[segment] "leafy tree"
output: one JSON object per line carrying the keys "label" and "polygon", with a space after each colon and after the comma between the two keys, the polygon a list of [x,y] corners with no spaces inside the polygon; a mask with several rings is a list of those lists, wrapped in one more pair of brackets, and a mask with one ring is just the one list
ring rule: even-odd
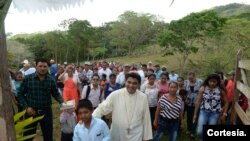
{"label": "leafy tree", "polygon": [[69,18],[71,19],[61,21],[60,25],[59,23],[58,26],[64,28],[62,29],[68,30],[69,25],[78,20],[75,18]]}
{"label": "leafy tree", "polygon": [[74,41],[74,45],[76,58],[76,62],[78,65],[79,61],[79,56],[81,50],[83,55],[83,58],[86,58],[85,53],[87,50],[87,48],[91,39],[93,38],[94,34],[94,29],[91,25],[87,20],[81,21],[82,20],[78,20],[69,25],[69,29],[68,32],[70,38]]}
{"label": "leafy tree", "polygon": [[206,11],[198,13],[193,13],[181,19],[176,21],[172,21],[166,30],[159,34],[159,39],[158,39],[160,46],[162,46],[165,50],[165,55],[181,54],[180,69],[181,73],[183,69],[190,54],[199,52],[198,51],[200,46],[204,45],[207,38],[219,34],[220,32],[221,26],[222,28],[225,23],[225,19],[224,18],[220,18],[214,11],[210,10],[211,11]]}
{"label": "leafy tree", "polygon": [[89,54],[91,55],[93,60],[92,61],[94,62],[96,57],[99,56],[104,55],[106,53],[107,49],[103,47],[99,47],[89,50]]}
{"label": "leafy tree", "polygon": [[148,14],[139,14],[132,11],[126,11],[121,15],[119,16],[119,20],[115,22],[112,23],[112,28],[110,32],[110,36],[112,37],[111,43],[115,46],[120,46],[128,49],[128,54],[131,55],[133,50],[137,47],[141,45],[147,44],[152,37],[152,33],[153,29],[152,28],[154,24],[154,22],[158,22],[156,17],[154,15]]}
{"label": "leafy tree", "polygon": [[20,43],[14,40],[7,40],[8,57],[9,65],[12,67],[17,69],[23,60],[26,59],[30,60],[34,58],[32,53],[28,50],[28,47],[23,44]]}
{"label": "leafy tree", "polygon": [[[49,49],[51,51],[46,55],[50,58],[54,58],[58,63],[59,58],[61,53],[65,51],[61,49],[65,48],[63,47],[66,46],[67,46],[65,41],[64,32],[60,31],[51,31],[46,33],[45,32],[44,37],[46,41],[45,48]],[[61,63],[61,58],[60,61]],[[65,54],[64,52],[63,54]]]}

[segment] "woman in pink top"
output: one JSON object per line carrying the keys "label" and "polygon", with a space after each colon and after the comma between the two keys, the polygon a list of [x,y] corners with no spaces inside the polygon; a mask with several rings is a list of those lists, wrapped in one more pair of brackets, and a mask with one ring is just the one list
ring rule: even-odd
{"label": "woman in pink top", "polygon": [[59,76],[59,80],[62,80],[64,82],[63,97],[64,101],[73,100],[75,100],[76,106],[78,105],[79,97],[78,90],[79,84],[80,86],[80,81],[78,75],[79,74],[74,73],[73,68],[72,66],[67,66],[64,73],[63,73]]}
{"label": "woman in pink top", "polygon": [[160,77],[160,80],[158,81],[159,89],[159,98],[164,94],[165,94],[169,92],[169,75],[166,71],[165,73],[162,73]]}

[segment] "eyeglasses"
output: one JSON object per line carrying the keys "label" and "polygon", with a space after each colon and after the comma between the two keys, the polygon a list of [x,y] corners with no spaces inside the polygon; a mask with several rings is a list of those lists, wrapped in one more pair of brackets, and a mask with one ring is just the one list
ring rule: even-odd
{"label": "eyeglasses", "polygon": [[93,79],[91,80],[97,81],[100,79]]}

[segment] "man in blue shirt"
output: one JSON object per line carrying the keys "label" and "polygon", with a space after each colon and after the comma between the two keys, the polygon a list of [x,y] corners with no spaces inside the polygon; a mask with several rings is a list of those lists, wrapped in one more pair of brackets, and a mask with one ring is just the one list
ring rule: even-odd
{"label": "man in blue shirt", "polygon": [[162,73],[162,69],[161,71],[160,66],[161,65],[157,64],[153,67],[155,67],[155,71],[156,79],[159,80],[160,80],[160,77]]}
{"label": "man in blue shirt", "polygon": [[176,71],[171,71],[171,73],[169,75],[170,82],[171,81],[177,82],[177,78],[179,77],[177,73],[174,72]]}
{"label": "man in blue shirt", "polygon": [[92,103],[88,100],[87,99],[83,99],[79,101],[79,104],[76,110],[77,114],[81,121],[81,123],[78,123],[75,128],[74,130],[74,134],[73,141],[110,141],[110,134],[109,129],[107,125],[103,120],[96,118],[92,117],[93,109]]}
{"label": "man in blue shirt", "polygon": [[57,64],[56,64],[54,59],[51,59],[50,62],[51,66],[50,67],[50,73],[53,78],[55,78],[55,76],[57,72]]}

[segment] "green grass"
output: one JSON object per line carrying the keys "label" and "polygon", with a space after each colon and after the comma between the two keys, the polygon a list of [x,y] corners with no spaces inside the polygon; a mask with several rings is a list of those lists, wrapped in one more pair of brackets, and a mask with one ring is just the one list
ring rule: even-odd
{"label": "green grass", "polygon": [[[119,57],[104,59],[108,61],[113,61],[122,63],[137,64],[141,64],[139,63],[146,64],[150,61],[154,64],[159,64],[162,66],[166,66],[168,70],[178,70],[180,67],[180,61],[182,57],[180,54],[176,54],[171,56],[163,56],[164,52],[164,50],[160,47],[156,45],[152,46],[150,46],[147,48],[142,52],[137,51],[137,55],[136,52],[134,55],[130,56]],[[196,54],[191,54],[188,59],[195,60],[196,60],[203,56],[204,53],[203,52],[199,52]]]}

